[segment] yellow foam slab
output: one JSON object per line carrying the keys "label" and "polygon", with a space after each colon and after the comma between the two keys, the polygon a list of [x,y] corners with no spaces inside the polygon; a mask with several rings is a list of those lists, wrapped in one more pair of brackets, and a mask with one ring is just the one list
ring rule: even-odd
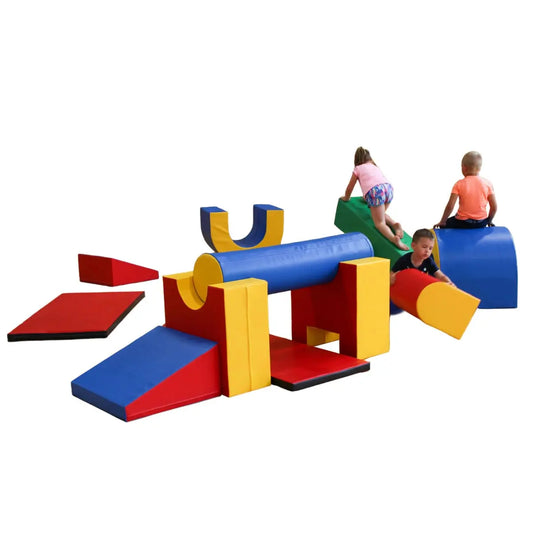
{"label": "yellow foam slab", "polygon": [[437,283],[433,283],[424,288],[417,299],[417,312],[420,319],[427,324],[432,326],[458,339],[461,338],[477,308],[481,300],[444,282]]}
{"label": "yellow foam slab", "polygon": [[320,328],[311,326],[307,326],[307,341],[306,343],[310,346],[317,346],[331,342],[339,340],[339,334],[335,332],[329,331],[325,329]]}
{"label": "yellow foam slab", "polygon": [[356,266],[357,270],[356,276],[357,282],[357,357],[363,359],[388,352],[390,348],[390,259],[376,257],[369,257],[345,262]]}
{"label": "yellow foam slab", "polygon": [[228,395],[232,396],[264,387],[270,385],[271,380],[270,367],[270,355],[268,317],[268,303],[267,284],[264,280],[250,279],[240,280],[213,285],[213,288],[223,289],[224,295],[227,359]]}

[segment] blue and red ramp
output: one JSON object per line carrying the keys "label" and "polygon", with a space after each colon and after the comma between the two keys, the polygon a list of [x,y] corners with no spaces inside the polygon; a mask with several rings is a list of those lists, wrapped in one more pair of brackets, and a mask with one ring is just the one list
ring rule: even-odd
{"label": "blue and red ramp", "polygon": [[221,395],[218,343],[162,326],[158,326],[102,362],[72,381],[72,394],[122,420],[129,421],[171,409],[212,398]]}

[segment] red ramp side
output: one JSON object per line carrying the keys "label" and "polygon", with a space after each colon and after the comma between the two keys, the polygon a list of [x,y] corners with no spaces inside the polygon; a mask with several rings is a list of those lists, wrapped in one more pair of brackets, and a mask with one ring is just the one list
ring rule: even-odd
{"label": "red ramp side", "polygon": [[84,282],[110,286],[116,286],[158,279],[159,275],[159,271],[112,258],[83,254],[78,254],[78,261],[80,281]]}

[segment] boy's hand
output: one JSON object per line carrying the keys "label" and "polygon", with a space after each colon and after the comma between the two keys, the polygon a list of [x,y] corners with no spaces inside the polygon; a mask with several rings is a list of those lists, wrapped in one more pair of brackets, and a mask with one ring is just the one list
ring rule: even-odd
{"label": "boy's hand", "polygon": [[391,286],[394,285],[396,278],[397,272],[391,272],[390,277],[390,284]]}

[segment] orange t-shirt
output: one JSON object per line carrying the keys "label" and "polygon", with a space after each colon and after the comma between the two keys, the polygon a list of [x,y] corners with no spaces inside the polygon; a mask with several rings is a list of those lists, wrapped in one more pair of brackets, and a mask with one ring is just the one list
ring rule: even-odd
{"label": "orange t-shirt", "polygon": [[456,182],[453,187],[452,193],[459,195],[459,207],[456,216],[457,219],[464,220],[468,219],[481,220],[487,217],[487,211],[488,197],[494,193],[493,185],[486,179],[478,176],[472,175],[464,178]]}

